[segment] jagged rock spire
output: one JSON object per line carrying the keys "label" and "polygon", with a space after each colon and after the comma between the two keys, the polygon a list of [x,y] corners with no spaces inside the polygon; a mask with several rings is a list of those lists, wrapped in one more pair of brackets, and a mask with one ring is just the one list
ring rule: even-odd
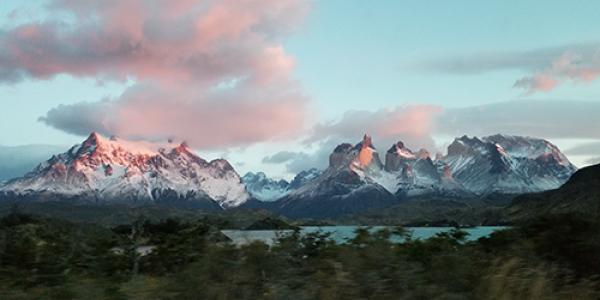
{"label": "jagged rock spire", "polygon": [[372,137],[365,133],[363,139],[362,144],[361,142],[362,148],[371,147],[369,148],[374,148],[372,142]]}
{"label": "jagged rock spire", "polygon": [[372,139],[369,135],[365,134],[361,143],[361,147],[360,151],[358,155],[358,160],[361,166],[368,166],[371,162],[373,159],[373,150],[374,148],[372,144]]}
{"label": "jagged rock spire", "polygon": [[101,139],[101,138],[100,134],[94,131],[92,132],[91,132],[87,139],[83,142],[86,143],[93,144],[97,144]]}

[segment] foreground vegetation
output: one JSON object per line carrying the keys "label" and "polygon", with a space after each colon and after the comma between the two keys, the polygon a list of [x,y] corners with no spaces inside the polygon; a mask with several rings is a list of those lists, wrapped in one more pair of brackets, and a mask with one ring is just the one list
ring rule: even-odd
{"label": "foreground vegetation", "polygon": [[[257,242],[237,247],[218,231],[221,225],[208,219],[190,220],[167,219],[159,222],[138,218],[134,223],[114,227],[76,223],[12,212],[0,220],[0,299],[408,299],[600,299],[600,222],[567,215],[539,219],[473,242],[467,242],[463,231],[456,229],[427,240],[415,240],[402,228],[371,233],[365,229],[358,230],[355,238],[344,244],[337,244],[321,233],[301,235],[297,232],[281,238],[272,246]],[[393,244],[389,238],[393,235],[401,235],[406,242]],[[145,245],[155,246],[149,254],[135,251]]]}

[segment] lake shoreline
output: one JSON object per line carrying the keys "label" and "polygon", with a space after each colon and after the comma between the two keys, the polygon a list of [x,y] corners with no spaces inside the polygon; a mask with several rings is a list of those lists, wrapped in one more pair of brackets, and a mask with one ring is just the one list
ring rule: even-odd
{"label": "lake shoreline", "polygon": [[[270,245],[274,244],[276,240],[295,231],[292,229],[256,230],[246,230],[232,229],[230,230],[221,230],[221,232],[229,238],[234,244],[241,245],[247,244],[256,241],[260,241]],[[374,232],[385,229],[394,230],[398,226],[302,226],[299,230],[301,234],[308,234],[321,233],[328,234],[330,239],[338,243],[344,243],[353,238],[356,234],[356,229],[365,229]],[[427,239],[435,236],[440,233],[449,232],[456,227],[403,227],[413,239]],[[467,233],[466,241],[474,241],[482,237],[487,237],[496,231],[511,228],[506,226],[478,226],[480,227],[459,228]],[[391,240],[395,242],[401,242],[404,237],[392,235]]]}

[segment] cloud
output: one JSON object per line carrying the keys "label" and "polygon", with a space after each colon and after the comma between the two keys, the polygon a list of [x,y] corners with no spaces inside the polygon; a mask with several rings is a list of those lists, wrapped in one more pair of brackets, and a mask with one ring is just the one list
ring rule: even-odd
{"label": "cloud", "polygon": [[441,107],[430,105],[410,105],[408,106],[400,106],[382,109],[374,112],[366,111],[349,111],[344,114],[341,119],[334,122],[324,123],[319,124],[313,129],[311,134],[307,141],[309,143],[330,138],[335,138],[339,140],[353,141],[361,137],[364,133],[372,135],[376,145],[383,145],[385,148],[401,139],[411,147],[433,147],[434,144],[431,135],[436,116],[442,111]]}
{"label": "cloud", "polygon": [[565,153],[569,155],[592,155],[596,156],[600,155],[600,141],[594,141],[596,142],[592,142],[581,144],[566,150]]}
{"label": "cloud", "polygon": [[432,137],[434,121],[438,114],[442,111],[441,107],[430,105],[410,105],[383,109],[376,111],[348,111],[338,120],[317,124],[309,132],[308,138],[303,141],[304,146],[314,151],[282,151],[263,158],[261,162],[269,164],[284,164],[288,172],[295,173],[312,168],[324,169],[328,164],[329,156],[335,147],[342,143],[357,143],[361,141],[363,133],[372,135],[375,146],[381,150],[386,150],[394,143],[401,140],[408,146],[414,149],[424,148],[433,149],[435,145]]}
{"label": "cloud", "polygon": [[529,94],[540,91],[545,92],[550,91],[564,82],[590,82],[596,80],[600,74],[600,43],[587,43],[585,44],[575,44],[537,49],[528,51],[517,51],[478,53],[465,56],[458,56],[421,62],[416,66],[423,70],[456,74],[479,74],[487,72],[506,70],[518,70],[531,74],[516,80],[513,86],[524,90]]}
{"label": "cloud", "polygon": [[536,91],[543,91],[547,92],[555,88],[560,82],[552,76],[547,74],[535,74],[537,75],[522,78],[516,81],[513,86],[519,88],[523,88],[527,90],[527,93],[531,94]]}
{"label": "cloud", "polygon": [[247,76],[256,82],[268,82],[288,73],[294,61],[283,52],[278,42],[282,34],[299,20],[306,11],[305,1],[248,0],[200,1],[178,1],[177,5],[169,1],[152,1],[130,0],[84,1],[55,0],[50,2],[50,16],[66,13],[74,20],[69,22],[54,19],[26,23],[0,33],[0,44],[4,49],[0,53],[2,79],[13,81],[29,78],[45,79],[62,73],[77,76],[102,77],[119,80],[131,77],[141,81],[150,80],[165,83],[175,83],[192,80],[203,87],[214,85],[225,79]]}
{"label": "cloud", "polygon": [[600,140],[593,141],[584,143],[576,145],[563,152],[571,158],[576,158],[581,162],[580,166],[590,165],[595,164],[600,164]]}
{"label": "cloud", "polygon": [[28,22],[0,31],[0,82],[15,83],[28,79],[50,79],[59,74],[119,81],[132,79],[136,83],[119,97],[93,102],[57,106],[40,119],[47,124],[70,133],[82,135],[92,130],[129,137],[150,138],[164,136],[178,136],[198,147],[215,148],[242,145],[291,135],[303,128],[308,99],[299,86],[290,78],[295,62],[281,46],[281,40],[302,21],[311,3],[301,0],[281,1],[277,0],[167,1],[116,0],[96,1],[52,0],[47,6],[46,18]]}
{"label": "cloud", "polygon": [[572,101],[545,101],[524,100],[520,101],[510,101],[463,108],[447,109],[435,120],[435,127],[433,131],[437,134],[442,134],[454,136],[458,136],[466,134],[479,136],[500,133],[518,135],[526,135],[545,138],[560,138],[571,139],[575,138],[588,139],[600,139],[600,118],[596,117],[600,114],[600,102]]}
{"label": "cloud", "polygon": [[301,151],[297,152],[285,151],[278,152],[272,155],[263,158],[262,162],[268,164],[285,164],[286,171],[292,174],[296,174],[304,170],[307,170],[311,168],[323,169],[327,167],[329,162],[329,156],[335,147],[336,146],[344,142],[344,141],[334,138],[330,138],[317,142],[312,145],[315,150],[312,152],[307,152]]}
{"label": "cloud", "polygon": [[299,153],[287,151],[281,151],[269,156],[265,156],[262,160],[263,163],[268,163],[277,164],[287,162],[295,158],[298,154]]}
{"label": "cloud", "polygon": [[221,149],[233,146],[242,146],[262,141],[280,138],[287,138],[300,133],[303,128],[305,99],[288,87],[278,90],[274,88],[267,90],[248,88],[239,88],[228,92],[208,93],[191,89],[177,89],[168,91],[148,86],[137,86],[127,89],[118,99],[89,103],[81,103],[70,105],[61,105],[51,110],[40,120],[50,126],[74,134],[83,135],[95,130],[107,135],[115,134],[132,138],[157,139],[175,138],[185,140],[191,145],[200,149],[208,150]]}
{"label": "cloud", "polygon": [[[295,173],[312,167],[323,168],[328,165],[328,157],[336,145],[346,142],[358,143],[364,133],[372,135],[374,144],[380,151],[384,151],[395,142],[402,141],[413,150],[424,148],[433,153],[440,151],[444,152],[435,141],[464,135],[483,136],[498,134],[524,135],[548,139],[600,139],[600,117],[600,102],[532,100],[502,102],[462,108],[445,108],[425,105],[392,107],[375,111],[350,111],[338,120],[322,123],[315,126],[303,144],[307,147],[314,147],[312,151],[283,151],[264,157],[261,162],[268,164],[284,164],[290,173]],[[565,154],[595,156],[600,153],[600,142],[594,142],[566,150]]]}
{"label": "cloud", "polygon": [[104,101],[91,103],[85,102],[68,105],[60,105],[50,110],[44,117],[40,117],[39,121],[43,122],[53,127],[75,135],[83,135],[88,134],[93,131],[97,131],[108,135],[112,132],[104,127],[110,122],[111,112],[115,103],[106,100]]}
{"label": "cloud", "polygon": [[375,111],[348,111],[339,120],[321,123],[314,127],[305,143],[309,145],[313,143],[331,139],[342,142],[357,142],[364,133],[372,135],[376,147],[386,147],[401,139],[409,148],[416,149],[420,148],[435,149],[434,136],[458,136],[467,135],[483,136],[497,134],[525,135],[553,139],[600,139],[600,117],[600,102],[564,100],[521,100],[492,103],[484,105],[459,108],[446,108],[430,105],[397,106]]}
{"label": "cloud", "polygon": [[270,156],[264,157],[262,162],[268,164],[284,164],[287,172],[292,174],[296,174],[304,170],[307,170],[311,168],[324,169],[327,165],[327,158],[330,153],[325,153],[325,158],[323,158],[323,151],[321,151],[317,154],[311,154],[304,152],[293,152],[281,151],[283,152],[278,152]]}
{"label": "cloud", "polygon": [[533,75],[524,77],[516,81],[514,85],[516,87],[525,89],[529,93],[533,93],[539,91],[549,91],[553,89],[559,84],[564,81],[583,82],[591,82],[598,78],[600,74],[600,46],[595,52],[585,55],[577,51],[572,51],[566,52],[552,61],[549,65],[542,69],[535,72]]}
{"label": "cloud", "polygon": [[591,158],[585,161],[585,162],[587,165],[591,165],[600,164],[600,157],[594,157],[596,158]]}

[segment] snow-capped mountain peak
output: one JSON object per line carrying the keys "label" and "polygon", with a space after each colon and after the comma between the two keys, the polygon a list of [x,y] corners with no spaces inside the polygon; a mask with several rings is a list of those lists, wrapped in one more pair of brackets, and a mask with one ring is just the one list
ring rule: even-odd
{"label": "snow-capped mountain peak", "polygon": [[481,138],[469,138],[465,136],[456,139],[448,148],[448,154],[438,160],[449,165],[452,175],[468,189],[478,194],[498,193],[515,193],[534,192],[556,188],[566,181],[576,169],[560,151],[557,147],[548,141],[537,138],[496,134]]}
{"label": "snow-capped mountain peak", "polygon": [[270,178],[263,172],[256,172],[258,173],[248,172],[242,177],[242,181],[246,186],[247,191],[256,199],[262,201],[275,201],[304,186],[319,176],[322,172],[315,168],[310,168],[312,169],[302,171],[295,176],[292,181],[288,182],[282,179],[278,180]]}
{"label": "snow-capped mountain peak", "polygon": [[399,141],[393,145],[392,146],[388,151],[388,153],[395,153],[397,156],[402,157],[406,159],[414,159],[417,157],[416,156],[410,149],[406,148],[403,142]]}
{"label": "snow-capped mountain peak", "polygon": [[255,198],[261,201],[274,201],[286,195],[291,191],[290,184],[285,180],[275,180],[268,177],[265,173],[261,172],[254,173],[252,172],[248,172],[242,177],[242,181],[245,185],[248,192]]}
{"label": "snow-capped mountain peak", "polygon": [[165,144],[124,140],[116,137],[106,138],[93,131],[86,140],[63,153],[54,156],[23,177],[12,180],[0,188],[3,193],[9,192],[22,195],[40,193],[46,194],[75,196],[88,201],[143,203],[160,202],[168,195],[170,201],[184,201],[189,204],[201,201],[214,201],[223,208],[238,206],[246,201],[249,197],[239,176],[227,161],[218,159],[208,162],[196,155],[186,143],[176,144],[169,143]]}
{"label": "snow-capped mountain peak", "polygon": [[[118,137],[113,136],[108,139],[95,132],[92,132],[85,141],[76,148],[76,155],[82,155],[85,153],[96,153],[115,154],[126,153],[134,155],[152,155],[156,153],[159,148],[165,146],[160,144],[140,141],[131,141],[119,139]],[[187,145],[181,145],[182,147],[187,148]]]}

